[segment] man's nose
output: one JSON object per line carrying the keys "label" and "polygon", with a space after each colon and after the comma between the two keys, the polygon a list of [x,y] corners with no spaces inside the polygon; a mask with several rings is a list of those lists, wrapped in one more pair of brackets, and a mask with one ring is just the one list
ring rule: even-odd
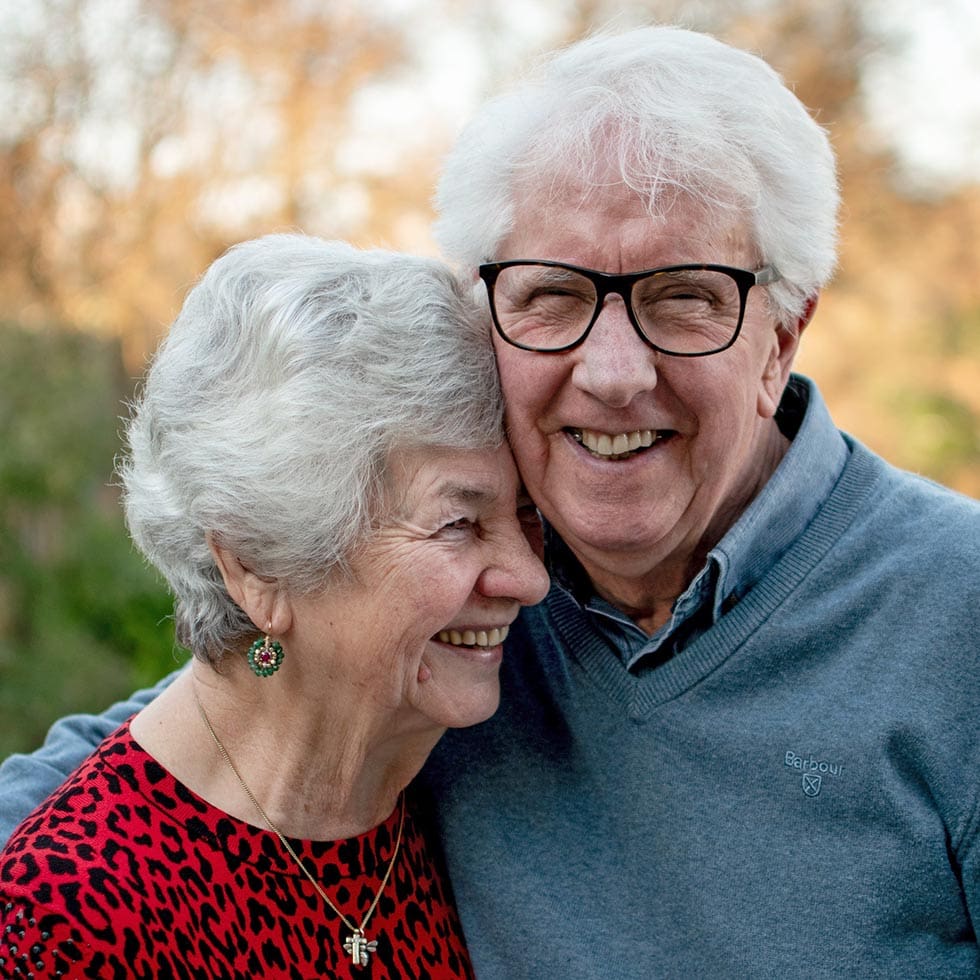
{"label": "man's nose", "polygon": [[657,383],[656,354],[639,335],[630,320],[625,305],[618,295],[606,297],[597,319],[585,341],[573,352],[577,361],[572,374],[573,383],[578,387],[611,407],[624,408],[639,394],[653,389]]}

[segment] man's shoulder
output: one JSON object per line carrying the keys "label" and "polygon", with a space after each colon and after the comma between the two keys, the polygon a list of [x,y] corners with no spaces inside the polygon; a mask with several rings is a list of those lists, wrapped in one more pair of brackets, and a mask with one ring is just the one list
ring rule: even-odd
{"label": "man's shoulder", "polygon": [[906,534],[920,532],[951,543],[958,541],[969,547],[980,547],[980,501],[950,488],[922,475],[894,466],[855,440],[849,439],[852,449],[850,467],[862,467],[875,476],[865,511],[867,517],[879,523],[894,522],[896,530]]}
{"label": "man's shoulder", "polygon": [[[907,603],[906,612],[915,605],[917,622],[922,629],[934,629],[933,613],[975,628],[977,613],[975,590],[980,574],[980,502],[915,473],[898,469],[856,442],[841,480],[844,484],[853,471],[861,474],[850,482],[861,492],[832,494],[824,509],[831,511],[838,506],[848,509],[846,525],[828,552],[828,575],[837,577],[839,589],[890,597],[890,605]],[[926,616],[926,606],[934,611]]]}

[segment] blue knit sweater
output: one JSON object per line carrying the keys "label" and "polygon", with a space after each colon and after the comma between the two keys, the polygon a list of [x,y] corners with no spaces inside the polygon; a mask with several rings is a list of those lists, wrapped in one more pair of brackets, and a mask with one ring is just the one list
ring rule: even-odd
{"label": "blue knit sweater", "polygon": [[484,980],[527,977],[616,978],[976,977],[980,972],[976,930],[980,906],[980,505],[884,463],[854,442],[839,479],[797,540],[731,611],[663,666],[629,672],[568,593],[555,587],[544,604],[523,614],[505,657],[502,706],[496,717],[475,729],[448,733],[430,762],[451,875],[478,977]]}

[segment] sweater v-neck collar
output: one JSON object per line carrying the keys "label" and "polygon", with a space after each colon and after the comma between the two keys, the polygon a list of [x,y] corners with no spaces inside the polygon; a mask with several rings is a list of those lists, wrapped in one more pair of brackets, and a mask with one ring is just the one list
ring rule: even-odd
{"label": "sweater v-neck collar", "polygon": [[848,440],[852,453],[837,482],[804,531],[780,559],[742,599],[701,636],[669,660],[653,668],[632,672],[610,651],[609,644],[593,624],[591,618],[567,592],[555,586],[546,600],[551,618],[571,655],[608,696],[624,707],[632,719],[639,721],[649,717],[657,708],[692,688],[733,654],[777,608],[820,561],[861,512],[881,474],[880,463],[858,443]]}

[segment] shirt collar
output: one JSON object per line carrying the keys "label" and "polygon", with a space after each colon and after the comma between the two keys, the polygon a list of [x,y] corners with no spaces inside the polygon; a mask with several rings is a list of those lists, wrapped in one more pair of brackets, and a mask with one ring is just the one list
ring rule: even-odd
{"label": "shirt collar", "polygon": [[708,556],[718,563],[719,573],[714,599],[715,618],[719,615],[723,604],[737,600],[756,584],[806,528],[840,476],[850,452],[814,383],[803,376],[793,375],[782,400],[778,420],[783,427],[797,414],[799,426],[782,461],[762,490]]}

